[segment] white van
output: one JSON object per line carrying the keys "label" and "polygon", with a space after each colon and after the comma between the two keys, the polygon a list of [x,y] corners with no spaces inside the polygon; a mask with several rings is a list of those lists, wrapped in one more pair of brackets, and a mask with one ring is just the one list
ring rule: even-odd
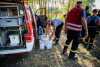
{"label": "white van", "polygon": [[33,28],[34,28],[32,24],[34,23],[31,12],[31,10],[28,4],[23,2],[22,0],[0,0],[0,55],[8,54],[12,54],[21,53],[28,52],[32,51],[32,50],[34,46],[35,35],[34,32]]}

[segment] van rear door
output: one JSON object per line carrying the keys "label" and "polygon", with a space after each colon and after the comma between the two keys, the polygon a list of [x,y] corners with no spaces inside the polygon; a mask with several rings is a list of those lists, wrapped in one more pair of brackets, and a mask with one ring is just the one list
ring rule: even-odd
{"label": "van rear door", "polygon": [[[24,16],[24,12],[23,5],[18,3],[5,2],[1,1],[3,2],[0,2],[0,49],[11,49],[26,47],[25,43],[23,39],[23,34],[27,33],[25,32],[26,28],[25,27]],[[6,1],[10,1],[12,0],[8,0]]]}

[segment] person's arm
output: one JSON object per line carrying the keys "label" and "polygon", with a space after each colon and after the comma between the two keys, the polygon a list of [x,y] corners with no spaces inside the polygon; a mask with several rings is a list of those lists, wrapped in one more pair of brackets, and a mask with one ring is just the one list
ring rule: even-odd
{"label": "person's arm", "polygon": [[52,39],[55,40],[55,32],[56,28],[54,24],[54,20],[52,20],[51,23],[52,34],[50,35],[54,38]]}
{"label": "person's arm", "polygon": [[88,32],[87,22],[85,17],[82,17],[82,24],[86,32]]}
{"label": "person's arm", "polygon": [[64,30],[66,34],[67,32],[67,14],[65,17],[65,21]]}
{"label": "person's arm", "polygon": [[83,12],[82,15],[83,13],[82,18],[82,24],[85,30],[86,37],[85,35],[86,38],[88,36],[88,32],[87,21],[86,16],[84,10]]}

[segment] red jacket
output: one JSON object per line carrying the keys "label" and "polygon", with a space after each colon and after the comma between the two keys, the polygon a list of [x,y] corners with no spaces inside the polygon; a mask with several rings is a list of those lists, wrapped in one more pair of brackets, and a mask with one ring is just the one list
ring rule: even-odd
{"label": "red jacket", "polygon": [[83,9],[81,8],[76,7],[74,8],[69,12],[68,12],[66,20],[67,24],[67,28],[71,30],[80,31],[82,30],[82,24],[81,20]]}

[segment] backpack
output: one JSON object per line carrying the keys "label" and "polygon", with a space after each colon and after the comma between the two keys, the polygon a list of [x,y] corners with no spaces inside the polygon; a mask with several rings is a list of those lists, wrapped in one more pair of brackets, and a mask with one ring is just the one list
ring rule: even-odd
{"label": "backpack", "polygon": [[90,18],[90,21],[88,23],[88,29],[91,30],[96,30],[97,23],[96,25],[96,23],[97,17],[93,16],[90,16],[89,20]]}
{"label": "backpack", "polygon": [[93,16],[90,16],[90,20],[88,24],[88,26],[96,26],[96,20],[97,18]]}

